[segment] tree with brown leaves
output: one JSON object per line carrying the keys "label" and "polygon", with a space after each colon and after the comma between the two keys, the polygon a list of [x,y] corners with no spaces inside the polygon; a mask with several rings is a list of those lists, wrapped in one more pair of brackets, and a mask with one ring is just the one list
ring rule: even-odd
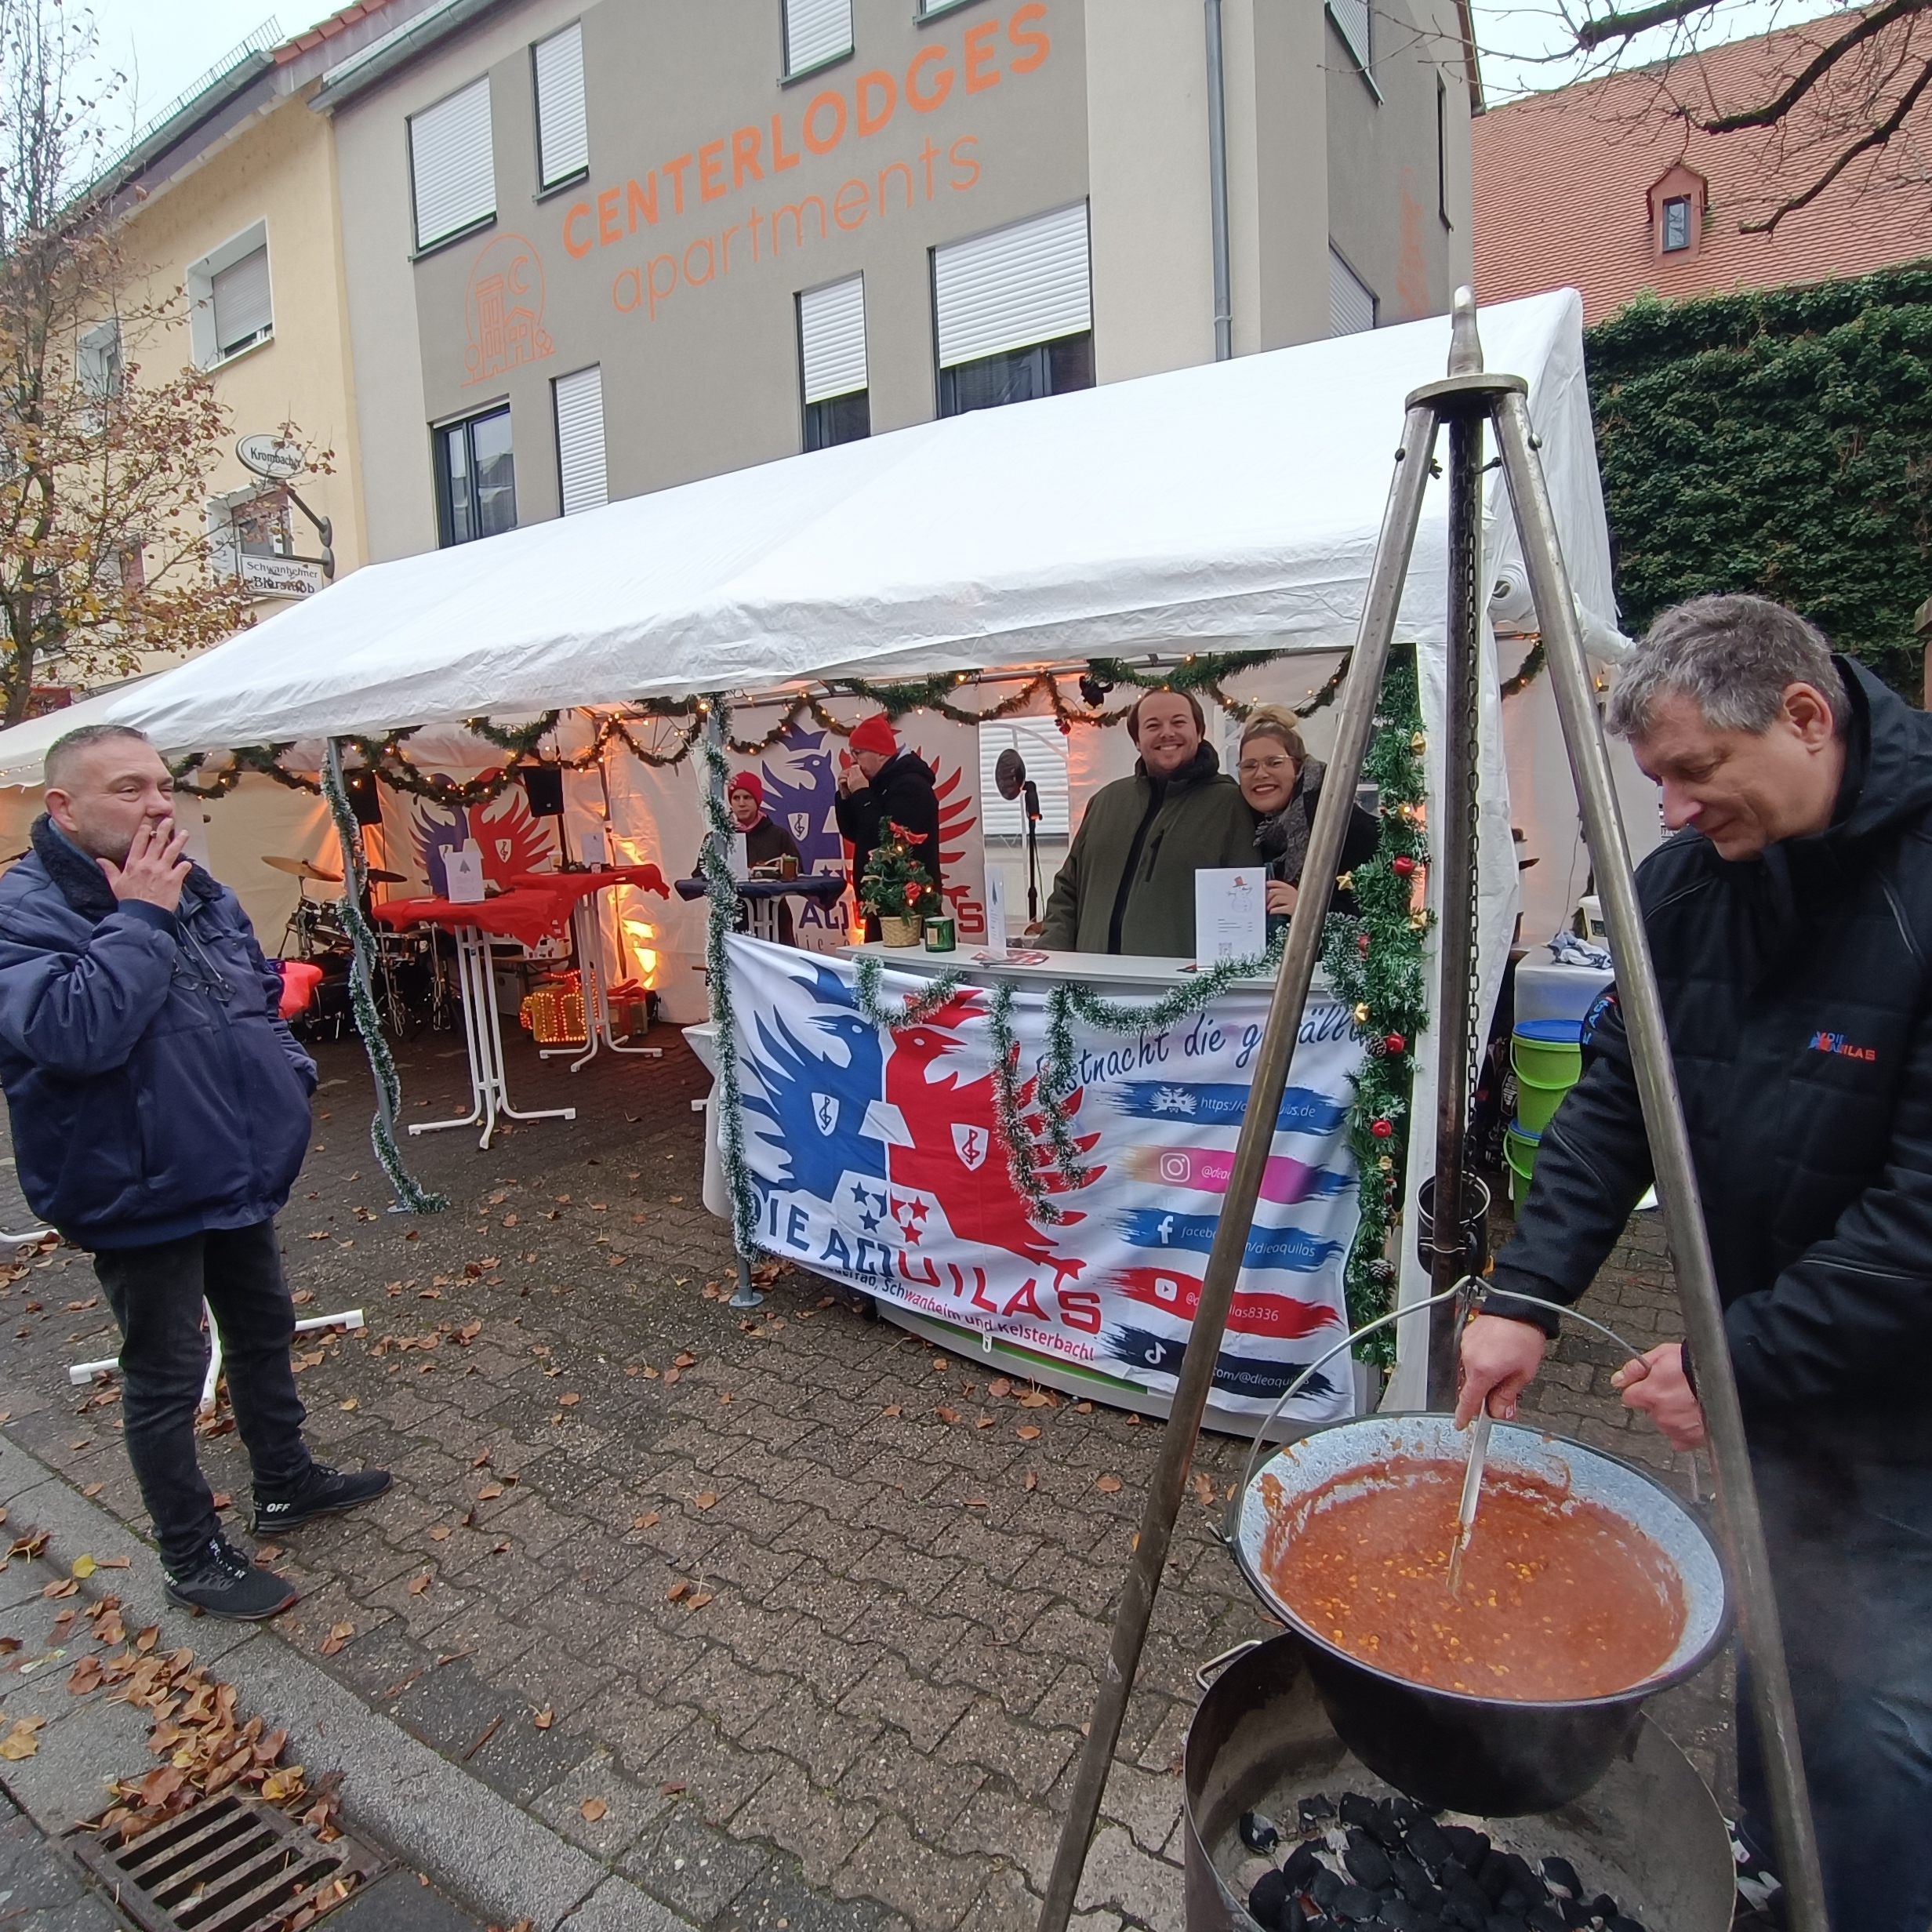
{"label": "tree with brown leaves", "polygon": [[71,687],[109,681],[223,638],[245,622],[247,597],[239,582],[212,567],[205,521],[205,479],[228,438],[229,421],[206,373],[189,368],[165,374],[169,343],[187,340],[183,299],[123,300],[133,281],[110,201],[104,96],[85,88],[92,30],[52,0],[0,0],[0,710],[9,726],[30,714],[36,681],[52,677]]}

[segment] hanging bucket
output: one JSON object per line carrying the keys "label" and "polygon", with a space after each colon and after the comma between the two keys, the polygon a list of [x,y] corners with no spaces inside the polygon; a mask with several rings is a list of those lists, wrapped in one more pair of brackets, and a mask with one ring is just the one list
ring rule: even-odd
{"label": "hanging bucket", "polygon": [[[1460,1237],[1458,1272],[1480,1277],[1485,1273],[1488,1255],[1487,1221],[1491,1199],[1487,1186],[1476,1176],[1465,1175],[1462,1182],[1462,1212],[1458,1219],[1458,1233]],[[1435,1179],[1432,1177],[1418,1188],[1416,1211],[1418,1257],[1425,1269],[1433,1269]]]}
{"label": "hanging bucket", "polygon": [[1540,1133],[1527,1131],[1520,1118],[1510,1123],[1505,1133],[1505,1153],[1510,1172],[1510,1193],[1513,1213],[1519,1213],[1528,1194],[1541,1138]]}

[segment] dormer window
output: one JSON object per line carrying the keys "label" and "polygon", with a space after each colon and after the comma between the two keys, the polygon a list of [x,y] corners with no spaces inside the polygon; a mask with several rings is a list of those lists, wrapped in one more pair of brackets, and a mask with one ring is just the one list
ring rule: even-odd
{"label": "dormer window", "polygon": [[1688,250],[1691,245],[1692,203],[1689,197],[1673,197],[1663,202],[1661,250],[1667,253]]}
{"label": "dormer window", "polygon": [[1647,209],[1651,245],[1657,258],[1679,256],[1686,263],[1695,262],[1700,256],[1704,220],[1708,209],[1708,184],[1704,176],[1680,161],[1656,180],[1648,191]]}

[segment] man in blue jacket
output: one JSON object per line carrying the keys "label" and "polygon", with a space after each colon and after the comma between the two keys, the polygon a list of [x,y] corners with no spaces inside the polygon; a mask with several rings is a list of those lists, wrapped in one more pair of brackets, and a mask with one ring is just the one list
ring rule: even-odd
{"label": "man in blue jacket", "polygon": [[[1756,597],[1704,597],[1662,613],[1618,678],[1607,719],[1659,786],[1670,839],[1638,870],[1638,894],[1656,968],[1767,1538],[1832,1925],[1844,1932],[1926,1932],[1932,1907],[1932,723],[1791,612]],[[1545,1131],[1516,1236],[1498,1255],[1487,1309],[1464,1331],[1460,1416],[1513,1414],[1555,1324],[1509,1291],[1569,1303],[1589,1285],[1653,1175],[1626,1033],[1613,1002],[1594,1027],[1584,1074]],[[1694,1363],[1672,1339],[1618,1372],[1614,1384],[1681,1449],[1704,1440]],[[1761,1856],[1772,1854],[1760,1753],[1749,1697],[1738,1698],[1738,1741],[1745,1834]]]}
{"label": "man in blue jacket", "polygon": [[229,1391],[253,1472],[256,1531],[274,1533],[371,1499],[390,1486],[383,1472],[340,1473],[315,1464],[305,1444],[289,1349],[295,1322],[273,1224],[306,1156],[316,1070],[279,1017],[281,975],[266,963],[236,897],[185,856],[167,767],[139,732],[93,724],[60,738],[45,755],[45,812],[32,826],[31,852],[0,880],[0,1084],[9,1102],[21,1189],[35,1213],[94,1255],[96,1270],[122,1331],[123,1410],[127,1450],[160,1544],[167,1592],[175,1602],[232,1618],[271,1617],[296,1601],[296,1592],[227,1542],[194,1454],[194,1422],[209,1357],[202,1304],[220,1326]]}

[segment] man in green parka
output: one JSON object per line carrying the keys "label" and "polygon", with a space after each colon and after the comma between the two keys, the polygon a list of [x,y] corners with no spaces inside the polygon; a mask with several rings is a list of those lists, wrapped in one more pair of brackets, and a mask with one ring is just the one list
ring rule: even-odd
{"label": "man in green parka", "polygon": [[1255,866],[1255,818],[1233,779],[1220,771],[1216,753],[1204,742],[1204,717],[1193,695],[1163,689],[1144,692],[1128,714],[1127,725],[1140,755],[1135,774],[1103,787],[1091,801],[1050,896],[1044,923],[1043,942],[1048,949],[1122,954],[1195,957],[1195,870]]}

